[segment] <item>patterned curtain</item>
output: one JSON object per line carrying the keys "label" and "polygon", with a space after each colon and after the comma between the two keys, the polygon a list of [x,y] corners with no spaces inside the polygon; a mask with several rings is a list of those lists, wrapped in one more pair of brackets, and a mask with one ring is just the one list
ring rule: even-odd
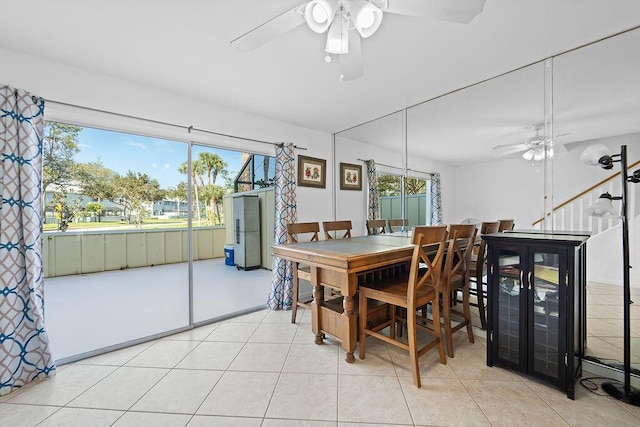
{"label": "patterned curtain", "polygon": [[431,203],[431,225],[442,225],[442,209],[441,192],[441,188],[440,173],[431,173],[431,198],[430,196]]}
{"label": "patterned curtain", "polygon": [[375,162],[371,159],[365,162],[367,167],[368,187],[368,215],[367,219],[371,220],[375,219],[379,219],[379,208],[378,185],[378,179]]}
{"label": "patterned curtain", "polygon": [[42,200],[41,196],[42,146],[44,123],[44,101],[20,89],[15,89],[8,86],[0,86],[0,154],[2,162],[0,168],[1,194],[0,217],[0,396],[5,395],[39,377],[52,376],[55,370],[44,325],[44,303],[42,249]]}
{"label": "patterned curtain", "polygon": [[[297,221],[295,168],[294,147],[292,143],[288,143],[276,146],[275,187],[275,205],[274,244],[286,244],[288,240],[286,225]],[[293,263],[289,261],[275,257],[273,259],[271,291],[268,300],[268,307],[272,310],[292,308],[293,278]]]}

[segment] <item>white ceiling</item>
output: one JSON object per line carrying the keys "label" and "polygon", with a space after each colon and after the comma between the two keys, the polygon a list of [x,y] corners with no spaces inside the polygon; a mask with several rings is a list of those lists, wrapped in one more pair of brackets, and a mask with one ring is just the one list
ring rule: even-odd
{"label": "white ceiling", "polygon": [[[239,110],[330,133],[338,132],[452,91],[636,26],[640,24],[640,2],[636,0],[487,0],[483,12],[466,25],[399,15],[386,14],[378,33],[362,42],[365,75],[358,80],[340,83],[339,62],[324,63],[324,37],[311,31],[303,25],[251,52],[237,52],[228,43],[235,38],[303,1],[299,0],[135,0],[92,1],[88,0],[29,1],[1,0],[0,47],[98,72]],[[505,134],[532,124],[530,114],[519,110],[504,111],[496,105],[481,116],[466,117],[466,122],[476,121],[487,130],[495,125]],[[451,146],[446,150],[430,150],[430,158],[453,164]],[[486,140],[490,135],[469,126],[466,135]],[[530,81],[523,80],[525,88],[515,81],[516,89],[533,92]],[[483,103],[491,102],[494,92],[485,90]],[[425,137],[416,125],[413,131],[417,140]],[[448,119],[447,126],[459,126],[465,122]],[[439,138],[445,138],[446,129],[438,129]],[[439,109],[424,106],[432,114]]]}

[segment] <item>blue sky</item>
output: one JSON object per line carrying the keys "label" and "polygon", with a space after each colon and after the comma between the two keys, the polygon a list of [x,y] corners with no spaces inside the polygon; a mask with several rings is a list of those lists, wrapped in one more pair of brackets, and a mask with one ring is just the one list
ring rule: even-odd
{"label": "blue sky", "polygon": [[[185,143],[116,132],[88,128],[84,128],[79,135],[79,152],[75,157],[75,161],[81,163],[94,162],[100,159],[104,166],[111,169],[120,174],[126,174],[128,170],[144,173],[158,180],[162,189],[175,186],[181,181],[186,181],[186,176],[178,172],[179,165],[187,161],[187,144]],[[234,177],[241,167],[240,161],[241,153],[232,151],[194,145],[192,153],[193,159],[197,158],[199,153],[205,151],[219,154],[228,165],[228,170]],[[225,184],[219,178],[217,184]]]}

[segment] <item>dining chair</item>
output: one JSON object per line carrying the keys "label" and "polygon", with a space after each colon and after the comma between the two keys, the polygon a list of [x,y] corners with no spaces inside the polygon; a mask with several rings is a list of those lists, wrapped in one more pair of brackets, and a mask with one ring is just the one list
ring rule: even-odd
{"label": "dining chair", "polygon": [[[474,224],[450,224],[449,229],[449,239],[447,246],[442,275],[440,277],[440,290],[442,294],[443,322],[447,344],[447,352],[449,357],[454,357],[452,334],[466,326],[469,342],[474,343],[473,331],[470,316],[469,293],[469,266],[477,229]],[[462,292],[462,312],[454,309],[452,303],[452,297],[458,292]],[[452,315],[462,319],[454,327],[452,324]],[[434,324],[436,318],[434,315]]]}
{"label": "dining chair", "polygon": [[407,230],[408,223],[408,219],[389,219],[387,220],[389,232],[393,233],[394,232],[396,231],[393,227],[401,227],[398,231],[402,231],[404,226],[404,230]]}
{"label": "dining chair", "polygon": [[386,233],[386,220],[382,219],[379,219],[375,220],[366,220],[367,235],[371,235],[384,234]]}
{"label": "dining chair", "polygon": [[[341,221],[326,221],[322,223],[325,234],[325,238],[328,240],[334,239],[333,235],[329,234],[334,231],[336,238],[351,238],[351,234],[352,224],[350,220],[343,220]],[[337,237],[339,232],[344,232],[341,237]]]}
{"label": "dining chair", "polygon": [[[301,279],[311,282],[311,276],[310,267],[293,262],[293,290],[292,313],[291,323],[296,323],[297,307],[300,306],[311,310],[310,304],[312,300],[299,301],[299,280]],[[289,243],[298,243],[302,237],[307,241],[319,241],[318,234],[320,230],[318,222],[308,222],[306,223],[293,223],[287,224],[288,239]]]}
{"label": "dining chair", "polygon": [[499,224],[498,232],[502,232],[506,231],[511,230],[513,229],[515,224],[513,219],[504,219],[502,220],[498,220]]}
{"label": "dining chair", "polygon": [[[407,274],[365,284],[359,287],[359,359],[366,359],[366,336],[374,337],[403,349],[409,351],[414,385],[420,389],[421,383],[418,359],[430,349],[438,347],[440,363],[446,364],[441,328],[438,319],[430,329],[423,318],[415,315],[418,308],[431,303],[434,320],[439,318],[440,307],[439,300],[439,286],[442,270],[443,254],[447,235],[446,226],[442,226],[425,226],[415,227],[412,236],[413,249],[410,268]],[[367,323],[369,300],[374,300],[391,305],[391,316],[389,320],[376,326]],[[407,311],[407,343],[397,340],[395,334],[396,310],[399,306]],[[417,336],[418,329],[433,335],[434,339],[418,349]],[[380,332],[389,326],[389,336]]]}
{"label": "dining chair", "polygon": [[[484,301],[487,297],[487,283],[485,279],[487,271],[486,262],[486,241],[483,239],[476,239],[476,247],[474,253],[472,253],[469,268],[469,294],[476,297],[476,304],[470,301],[470,305],[478,308],[482,329],[486,331],[486,306]],[[497,233],[499,229],[499,222],[482,222],[480,230],[480,235]]]}

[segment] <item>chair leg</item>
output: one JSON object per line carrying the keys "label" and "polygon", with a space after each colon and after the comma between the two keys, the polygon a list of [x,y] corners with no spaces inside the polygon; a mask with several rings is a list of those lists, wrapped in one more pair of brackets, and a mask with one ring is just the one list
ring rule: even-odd
{"label": "chair leg", "polygon": [[469,298],[470,300],[469,291],[469,285],[467,284],[461,289],[463,294],[463,307],[464,321],[466,322],[466,326],[469,340],[470,343],[474,343],[473,327],[472,327],[470,315],[470,309]]}
{"label": "chair leg", "polygon": [[477,304],[479,312],[480,322],[481,320],[481,326],[483,330],[486,330],[486,316],[484,300],[483,284],[481,280],[476,282],[477,296]]}
{"label": "chair leg", "polygon": [[[442,302],[445,334],[447,345],[447,353],[449,357],[453,358],[454,354],[452,338],[451,313],[451,292],[443,292],[442,294],[443,298]],[[436,318],[434,313],[434,324]],[[439,323],[439,317],[438,320]]]}
{"label": "chair leg", "polygon": [[293,287],[292,314],[291,323],[296,323],[296,319],[298,303],[299,281],[297,275],[297,271],[294,271],[293,278]]}
{"label": "chair leg", "polygon": [[390,327],[390,335],[391,339],[396,339],[396,333],[397,335],[398,336],[402,336],[402,323],[397,320],[396,319],[396,310],[398,310],[398,307],[391,305],[390,308],[390,318],[391,322]]}
{"label": "chair leg", "polygon": [[358,309],[359,313],[359,320],[358,318],[359,326],[358,330],[359,332],[359,343],[358,353],[360,359],[365,359],[366,349],[366,334],[365,330],[367,326],[367,319],[368,315],[367,308],[368,307],[366,294],[361,288],[359,298],[359,305]]}
{"label": "chair leg", "polygon": [[407,309],[407,338],[409,347],[410,359],[412,370],[414,384],[417,388],[421,388],[421,383],[419,365],[417,343],[415,310]]}
{"label": "chair leg", "polygon": [[[432,302],[431,304],[432,308],[432,317],[434,320],[433,326],[434,334],[438,342],[438,348],[440,359],[441,364],[446,364],[446,359],[444,349],[444,345],[441,327],[440,326],[440,311],[439,302],[436,303]],[[435,322],[437,318],[437,323]]]}

